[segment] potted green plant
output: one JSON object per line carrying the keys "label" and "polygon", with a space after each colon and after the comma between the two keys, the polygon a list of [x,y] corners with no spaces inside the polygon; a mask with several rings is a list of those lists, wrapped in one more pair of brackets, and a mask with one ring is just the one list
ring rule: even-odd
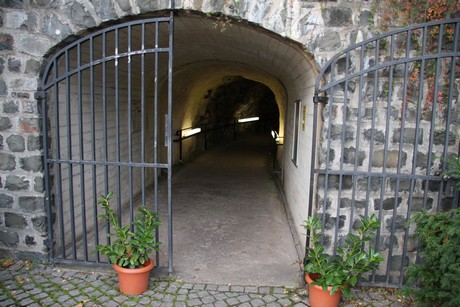
{"label": "potted green plant", "polygon": [[110,223],[113,233],[108,234],[109,239],[105,245],[101,244],[97,245],[97,250],[102,254],[107,255],[114,268],[118,273],[120,291],[126,294],[135,295],[147,291],[150,273],[154,266],[154,261],[149,257],[154,250],[159,251],[160,242],[156,241],[155,231],[161,223],[158,218],[157,214],[148,210],[142,205],[138,210],[140,214],[135,216],[134,221],[130,224],[122,226],[118,217],[110,206],[110,199],[113,194],[109,193],[108,195],[99,197],[98,204],[102,205],[105,212],[97,217],[105,219]]}
{"label": "potted green plant", "polygon": [[304,269],[306,273],[306,280],[309,285],[309,299],[312,307],[338,306],[341,298],[342,293],[346,296],[350,296],[350,291],[349,287],[355,286],[362,274],[371,270],[378,268],[379,264],[383,261],[383,257],[370,246],[369,242],[375,235],[375,230],[381,225],[374,213],[369,217],[365,217],[361,216],[361,225],[357,230],[357,234],[349,233],[345,238],[344,243],[337,248],[337,254],[334,256],[326,253],[324,247],[320,242],[322,225],[318,218],[310,217],[305,220],[303,226],[307,231],[307,235],[311,240],[311,246],[307,247],[306,262]]}

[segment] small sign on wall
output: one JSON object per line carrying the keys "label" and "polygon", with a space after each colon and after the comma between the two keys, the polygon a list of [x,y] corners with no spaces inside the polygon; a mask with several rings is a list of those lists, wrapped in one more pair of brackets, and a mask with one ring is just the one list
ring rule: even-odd
{"label": "small sign on wall", "polygon": [[306,105],[304,105],[302,111],[302,131],[305,131],[306,114]]}

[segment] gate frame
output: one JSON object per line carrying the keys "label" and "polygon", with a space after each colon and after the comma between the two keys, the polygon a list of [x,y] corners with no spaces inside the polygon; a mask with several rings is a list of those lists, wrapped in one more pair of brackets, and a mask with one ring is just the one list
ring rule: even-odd
{"label": "gate frame", "polygon": [[[339,157],[341,167],[336,171],[329,166],[330,158],[330,145],[331,115],[327,121],[328,138],[322,141],[328,142],[324,169],[316,160],[321,147],[317,137],[323,127],[319,127],[318,115],[319,109],[318,104],[327,105],[330,98],[334,98],[334,86],[343,85],[343,107],[353,103],[347,101],[348,81],[359,78],[361,84],[355,86],[360,95],[357,102],[359,114],[362,107],[363,75],[368,74],[374,74],[375,84],[378,85],[379,73],[384,68],[390,69],[390,80],[387,109],[390,109],[392,89],[393,68],[399,65],[405,65],[404,88],[407,92],[409,64],[418,61],[424,66],[428,60],[436,60],[437,66],[435,73],[439,73],[439,60],[450,57],[452,66],[449,79],[450,83],[448,101],[448,109],[452,108],[453,87],[455,76],[455,59],[460,58],[460,18],[430,22],[396,30],[373,37],[351,46],[333,56],[322,68],[316,80],[315,85],[313,120],[312,151],[310,175],[310,187],[308,216],[321,215],[324,226],[326,218],[326,198],[322,200],[324,204],[322,213],[314,212],[313,205],[317,211],[320,207],[317,194],[319,189],[318,176],[325,175],[324,194],[328,191],[328,174],[339,175],[338,202],[336,210],[337,215],[335,224],[334,255],[338,244],[338,232],[342,184],[342,179],[345,175],[353,177],[352,202],[356,200],[355,194],[358,176],[368,176],[368,191],[370,178],[374,176],[382,179],[380,195],[385,197],[383,191],[385,182],[392,177],[397,180],[395,194],[400,195],[400,179],[409,179],[411,186],[408,199],[406,223],[410,220],[410,216],[415,186],[415,180],[424,179],[424,205],[426,205],[428,182],[433,181],[441,182],[438,192],[438,205],[436,210],[440,210],[441,195],[447,190],[453,192],[454,180],[441,175],[447,168],[446,163],[442,163],[442,173],[433,175],[427,166],[427,175],[418,175],[414,173],[407,175],[401,173],[401,155],[404,136],[400,132],[397,174],[386,174],[386,161],[381,172],[361,172],[357,170],[357,151],[359,147],[359,135],[352,141],[356,144],[354,161],[354,171],[345,170],[343,165],[345,122],[342,122],[343,126],[340,139],[342,143],[340,152],[336,153]],[[369,282],[361,282],[367,284],[401,288],[403,284],[404,257],[407,251],[407,239],[404,239],[403,254],[399,271],[399,279],[397,283],[390,281],[390,259],[387,258],[386,279],[383,283],[376,280],[374,271]],[[441,48],[444,28],[446,24],[453,24],[455,29],[452,52],[442,52]],[[439,27],[439,38],[437,52],[430,54],[426,53],[427,33],[429,27]],[[410,52],[410,38],[414,30],[423,30],[422,45],[422,55],[412,56]],[[396,61],[393,56],[396,34],[407,34],[405,57]],[[365,69],[363,65],[365,47],[375,44],[375,64]],[[379,51],[380,42],[387,38],[390,38],[390,61],[381,63]],[[452,122],[451,112],[447,112],[445,138],[444,136],[443,162],[448,157],[448,150],[449,128]],[[359,57],[360,65],[356,72],[349,73],[350,61],[353,51],[361,52]],[[334,69],[339,59],[345,58],[345,68],[344,77],[338,77],[334,80]],[[436,107],[432,108],[429,152],[432,150],[435,113]],[[392,256],[395,227],[393,222],[390,235],[391,239],[388,258]],[[421,108],[423,86],[419,87],[417,113]],[[453,197],[453,205],[458,207],[460,200],[460,192],[456,191]],[[417,147],[419,127],[417,122],[416,134],[414,144],[415,148],[414,152],[417,153]],[[385,156],[388,151],[389,135],[385,134]],[[366,216],[370,205],[369,190],[366,196]],[[438,100],[437,95],[438,74],[435,80],[436,87],[434,101]],[[372,99],[374,106],[377,99],[375,85]],[[390,126],[389,111],[387,110],[386,126]],[[310,247],[310,240],[307,232],[306,249]],[[403,124],[397,126],[400,130],[404,127],[405,118],[403,113]],[[380,229],[378,230],[376,248],[380,238]],[[393,217],[395,216],[397,197],[394,204]],[[407,238],[409,227],[405,227],[405,238]],[[430,154],[427,160],[429,166],[432,162]],[[376,120],[375,111],[372,116],[372,123]],[[404,93],[403,101],[407,102],[407,94]],[[455,104],[460,108],[459,96]],[[347,110],[344,110],[343,120],[346,118]],[[371,140],[375,135],[373,125]],[[381,205],[379,219],[382,223]],[[404,104],[402,113],[406,111],[406,103]],[[419,82],[424,80],[421,72]],[[416,156],[411,163],[416,164]],[[460,144],[457,152],[460,156]],[[326,79],[328,73],[331,80]],[[326,95],[329,90],[333,94]],[[372,160],[372,144],[370,155]],[[417,261],[419,252],[419,247],[417,253]],[[363,118],[357,115],[358,119]]]}
{"label": "gate frame", "polygon": [[[78,39],[52,55],[47,61],[48,62],[42,72],[35,98],[41,103],[42,123],[43,160],[44,164],[45,202],[45,208],[47,215],[48,236],[47,240],[48,256],[50,262],[62,264],[74,264],[94,266],[107,265],[108,262],[100,260],[100,253],[96,252],[96,261],[89,261],[88,256],[88,245],[86,241],[86,231],[84,231],[85,241],[85,260],[76,260],[75,253],[76,245],[73,241],[74,259],[65,259],[65,252],[63,258],[55,258],[53,229],[64,221],[56,221],[54,226],[51,199],[50,165],[57,164],[79,165],[106,166],[128,166],[131,170],[135,167],[149,167],[154,169],[155,211],[158,211],[158,171],[165,169],[167,173],[168,251],[167,267],[156,266],[156,270],[171,273],[173,269],[172,180],[172,150],[173,144],[172,125],[173,64],[174,42],[174,0],[170,2],[169,16],[157,17],[128,21],[101,29]],[[156,58],[155,77],[155,117],[158,118],[158,54],[168,52],[167,83],[167,112],[165,116],[165,147],[167,147],[167,163],[158,163],[159,146],[155,140],[154,163],[145,162],[143,157],[142,163],[128,162],[118,162],[75,159],[51,159],[49,151],[49,143],[48,135],[50,130],[47,125],[49,118],[47,107],[47,98],[46,91],[54,87],[58,87],[60,81],[87,69],[100,64],[105,65],[106,62],[136,55],[154,53]],[[129,51],[107,57],[103,55],[100,59],[94,60],[91,54],[91,60],[87,67],[79,66],[70,72],[68,66],[65,73],[56,78],[57,59],[61,56],[69,57],[66,52],[72,48],[78,47],[78,57],[81,53],[79,47],[82,42],[91,41],[91,52],[95,49],[91,40],[96,36],[103,35],[105,44],[105,33],[124,28],[129,28],[128,32],[131,38],[131,26],[142,25],[142,33],[144,34],[146,24],[153,23],[157,25],[156,31],[160,30],[158,24],[168,22],[168,47],[158,47],[158,32],[155,37],[155,49],[147,49],[142,44],[142,50]],[[142,179],[142,199],[145,199],[145,178],[143,170]],[[155,122],[154,137],[157,141],[159,123]],[[145,126],[141,126],[142,142],[145,142]],[[142,92],[142,112],[144,112],[145,93]],[[70,99],[69,87],[67,83],[66,101]],[[131,192],[130,199],[130,207],[132,212],[133,196]],[[160,263],[159,252],[156,252],[156,263]],[[106,99],[106,92],[102,93],[104,104]],[[141,87],[144,87],[145,80],[143,78]],[[107,126],[105,122],[103,127],[107,132]],[[49,76],[53,76],[52,81],[48,80]],[[129,222],[133,222],[133,213]],[[158,240],[159,235],[158,228],[156,234]],[[105,181],[107,191],[107,175]],[[95,223],[95,231],[97,231],[97,223]],[[82,125],[81,117],[78,124]],[[144,151],[144,144],[142,143],[142,151]],[[117,49],[120,44],[116,41]],[[103,79],[106,73],[104,69]],[[63,186],[60,181],[59,187]],[[79,104],[81,108],[81,98]]]}

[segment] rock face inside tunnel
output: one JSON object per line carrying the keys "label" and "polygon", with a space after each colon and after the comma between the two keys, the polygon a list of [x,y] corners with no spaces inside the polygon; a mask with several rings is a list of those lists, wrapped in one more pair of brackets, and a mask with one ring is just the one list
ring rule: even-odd
{"label": "rock face inside tunnel", "polygon": [[238,133],[259,132],[267,132],[268,129],[278,129],[279,125],[279,112],[273,92],[264,84],[238,76],[225,77],[223,83],[214,88],[209,90],[203,98],[204,102],[202,103],[205,107],[202,113],[198,115],[194,122],[194,126],[205,126],[209,129],[216,129],[208,135],[208,145],[214,145],[220,142],[231,140],[233,132],[231,129],[217,129],[228,124],[233,124],[235,120],[250,117],[259,117],[260,121],[250,124],[238,125]]}

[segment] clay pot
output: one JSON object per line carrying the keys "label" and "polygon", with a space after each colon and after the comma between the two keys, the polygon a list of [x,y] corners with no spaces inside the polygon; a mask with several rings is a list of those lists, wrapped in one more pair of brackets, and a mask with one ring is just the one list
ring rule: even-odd
{"label": "clay pot", "polygon": [[150,275],[150,271],[154,268],[154,263],[152,259],[150,259],[144,263],[144,267],[135,269],[123,268],[115,264],[113,265],[114,269],[118,272],[119,286],[121,292],[130,295],[137,295],[142,293],[146,291],[148,287]]}
{"label": "clay pot", "polygon": [[330,292],[332,289],[332,287],[328,287],[328,289],[326,292],[322,287],[315,285],[310,285],[316,279],[313,273],[312,276],[309,272],[305,277],[306,281],[309,286],[309,301],[311,307],[335,307],[339,306],[340,301],[342,293],[340,289],[333,294],[335,295],[331,295]]}

